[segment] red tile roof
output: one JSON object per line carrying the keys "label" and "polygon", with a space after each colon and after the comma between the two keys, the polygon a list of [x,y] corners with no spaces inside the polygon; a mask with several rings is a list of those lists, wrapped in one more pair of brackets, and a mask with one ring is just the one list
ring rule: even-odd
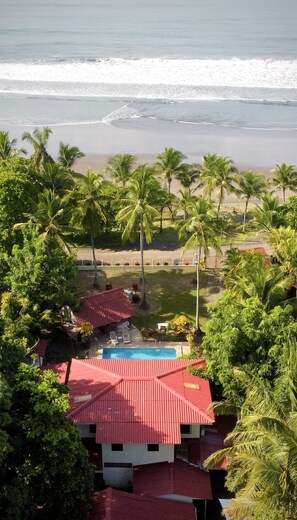
{"label": "red tile roof", "polygon": [[264,247],[253,247],[255,248],[244,249],[240,249],[240,252],[245,252],[250,251],[248,252],[253,252],[253,251],[261,254],[265,257],[269,255],[268,254],[265,249]]}
{"label": "red tile roof", "polygon": [[[225,447],[224,440],[229,433],[233,430],[236,424],[236,418],[233,416],[216,416],[214,424],[210,427],[205,428],[205,435],[201,437],[200,442],[200,454],[202,463],[212,454],[217,451]],[[228,460],[224,459],[216,465],[216,469],[226,469]]]}
{"label": "red tile roof", "polygon": [[[212,412],[207,410],[212,401],[208,381],[194,376],[187,370],[187,366],[192,365],[196,367],[203,366],[205,360],[129,360],[125,359],[109,360],[100,359],[80,360],[73,359],[69,380],[71,410],[67,415],[77,423],[96,423],[96,442],[101,443],[146,443],[177,444],[181,442],[180,424],[212,424],[214,420]],[[65,379],[67,364],[55,365],[53,369],[61,373],[61,382]]]}
{"label": "red tile roof", "polygon": [[152,498],[146,498],[109,488],[105,491],[99,492],[94,495],[92,512],[89,520],[169,520],[195,520],[195,509],[193,505],[185,503],[167,500]]}
{"label": "red tile roof", "polygon": [[90,296],[81,298],[82,303],[79,311],[73,313],[78,324],[81,324],[86,321],[91,323],[94,328],[101,327],[113,323],[117,323],[130,318],[135,315],[134,309],[126,294],[125,293],[123,288],[117,288],[106,291]]}
{"label": "red tile roof", "polygon": [[44,357],[47,349],[48,343],[48,339],[43,338],[39,338],[34,350],[36,354],[38,354],[39,357]]}
{"label": "red tile roof", "polygon": [[144,465],[133,468],[133,489],[134,493],[144,496],[161,496],[174,494],[199,499],[212,499],[211,483],[209,473],[181,459],[176,459],[174,463],[163,462]]}

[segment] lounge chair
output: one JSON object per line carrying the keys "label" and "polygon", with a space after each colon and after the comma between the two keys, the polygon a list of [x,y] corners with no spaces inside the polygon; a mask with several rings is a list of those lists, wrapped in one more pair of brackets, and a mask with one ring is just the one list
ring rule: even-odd
{"label": "lounge chair", "polygon": [[123,343],[129,343],[131,342],[130,335],[128,332],[123,332]]}

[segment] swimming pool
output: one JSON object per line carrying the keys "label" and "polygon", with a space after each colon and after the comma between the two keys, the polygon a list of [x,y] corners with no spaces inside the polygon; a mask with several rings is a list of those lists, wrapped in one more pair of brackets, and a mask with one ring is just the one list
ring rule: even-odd
{"label": "swimming pool", "polygon": [[125,348],[120,348],[113,347],[111,348],[103,348],[103,359],[176,359],[176,348],[157,348],[153,347],[149,348],[143,348],[139,347],[135,348],[131,347]]}

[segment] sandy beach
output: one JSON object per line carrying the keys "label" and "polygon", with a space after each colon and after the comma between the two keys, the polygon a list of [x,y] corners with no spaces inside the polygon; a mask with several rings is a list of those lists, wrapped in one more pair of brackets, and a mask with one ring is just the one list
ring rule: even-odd
{"label": "sandy beach", "polygon": [[[111,124],[100,123],[90,124],[74,124],[51,126],[53,132],[49,144],[49,152],[57,157],[59,141],[77,146],[85,153],[86,157],[79,161],[76,166],[77,171],[84,172],[89,168],[100,170],[104,169],[110,156],[117,153],[131,153],[136,155],[139,162],[154,162],[155,156],[163,151],[165,147],[173,147],[182,151],[186,156],[188,162],[201,162],[202,156],[210,152],[231,157],[239,169],[251,168],[268,172],[277,164],[284,162],[291,164],[297,164],[297,130],[267,130],[234,128],[215,125],[205,126],[140,118],[133,120],[122,121]],[[32,131],[33,127],[12,125],[1,128],[9,131],[10,135],[17,138],[19,145],[24,131]]]}

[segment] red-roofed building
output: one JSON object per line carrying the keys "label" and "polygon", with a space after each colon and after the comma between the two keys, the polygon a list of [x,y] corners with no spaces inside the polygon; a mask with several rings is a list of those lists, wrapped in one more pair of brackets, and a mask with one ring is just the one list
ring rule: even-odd
{"label": "red-roofed building", "polygon": [[163,462],[135,467],[133,474],[133,492],[142,496],[159,497],[174,500],[186,500],[191,503],[195,499],[212,500],[212,495],[210,478],[208,472],[181,459],[176,459],[173,463]]}
{"label": "red-roofed building", "polygon": [[195,520],[196,516],[194,506],[186,503],[175,503],[165,500],[153,498],[146,498],[132,494],[127,493],[110,488],[106,490],[95,494],[93,501],[93,507],[89,520],[169,520]]}
{"label": "red-roofed building", "polygon": [[[102,463],[103,477],[106,484],[119,488],[133,485],[133,466],[164,462],[173,463],[177,454],[196,464],[199,458],[199,442],[202,425],[211,425],[214,421],[213,413],[209,409],[212,401],[208,381],[193,375],[187,368],[191,366],[196,368],[204,366],[204,360],[185,360],[177,359],[149,360],[101,359],[79,360],[73,359],[69,379],[71,411],[67,414],[78,426],[84,443],[92,444],[93,456],[96,451]],[[61,382],[65,381],[67,363],[53,366],[53,369],[61,374]]]}
{"label": "red-roofed building", "polygon": [[[236,424],[236,417],[232,416],[227,416],[223,415],[221,416],[216,416],[214,424],[205,428],[205,435],[201,437],[200,444],[200,455],[202,464],[211,454],[225,447],[224,441],[228,434],[233,431]],[[227,466],[227,460],[225,459],[217,464],[216,469],[225,470]]]}
{"label": "red-roofed building", "polygon": [[81,298],[81,305],[79,311],[73,312],[74,321],[79,325],[85,322],[88,322],[92,324],[94,328],[103,327],[115,323],[119,323],[123,321],[128,320],[136,314],[133,307],[123,288],[115,288],[94,295]]}

